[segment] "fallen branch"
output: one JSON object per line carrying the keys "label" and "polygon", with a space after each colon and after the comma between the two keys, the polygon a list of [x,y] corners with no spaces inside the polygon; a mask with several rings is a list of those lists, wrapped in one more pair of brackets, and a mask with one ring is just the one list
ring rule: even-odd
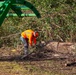
{"label": "fallen branch", "polygon": [[76,66],[76,62],[73,62],[65,64],[65,66]]}
{"label": "fallen branch", "polygon": [[19,35],[21,33],[19,32],[20,33],[11,34],[7,36],[1,37],[0,38],[0,39],[4,39],[14,37]]}

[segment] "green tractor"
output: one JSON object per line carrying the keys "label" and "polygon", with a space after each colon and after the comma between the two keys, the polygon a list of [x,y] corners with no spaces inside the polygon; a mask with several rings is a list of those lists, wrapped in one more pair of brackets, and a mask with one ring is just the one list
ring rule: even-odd
{"label": "green tractor", "polygon": [[[29,17],[33,16],[37,16],[37,18],[40,18],[41,16],[37,9],[30,3],[25,0],[0,0],[0,26],[1,26],[5,18],[11,16],[11,17],[14,16],[22,17],[29,16]],[[30,10],[30,9],[34,12],[32,13],[28,13],[22,12],[22,10],[26,11],[24,10]],[[9,12],[9,10],[12,10],[14,12]]]}

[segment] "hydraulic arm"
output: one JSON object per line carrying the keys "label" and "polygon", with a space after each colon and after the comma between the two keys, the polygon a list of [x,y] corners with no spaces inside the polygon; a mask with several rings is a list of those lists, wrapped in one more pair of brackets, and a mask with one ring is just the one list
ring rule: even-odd
{"label": "hydraulic arm", "polygon": [[[36,8],[30,3],[24,0],[4,0],[0,1],[0,26],[1,26],[5,18],[11,16],[17,16],[21,17],[28,16],[37,16],[39,19],[41,17],[40,14]],[[30,9],[35,13],[31,14],[33,13],[30,14],[30,13],[27,14],[22,12],[21,10],[29,10]],[[11,9],[16,13],[9,13],[9,10]]]}

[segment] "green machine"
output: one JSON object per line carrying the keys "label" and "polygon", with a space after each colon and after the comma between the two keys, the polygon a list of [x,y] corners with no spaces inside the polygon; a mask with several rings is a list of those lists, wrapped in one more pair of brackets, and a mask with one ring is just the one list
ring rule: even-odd
{"label": "green machine", "polygon": [[[11,17],[16,16],[21,17],[28,16],[32,17],[30,16],[37,16],[37,18],[40,18],[41,17],[40,14],[36,8],[30,3],[25,0],[0,0],[0,26],[1,26],[5,18],[11,16]],[[30,8],[33,12],[34,13],[29,13],[25,14],[27,13],[22,12],[22,10],[29,10]],[[9,10],[12,10],[13,12],[14,13],[10,13]]]}

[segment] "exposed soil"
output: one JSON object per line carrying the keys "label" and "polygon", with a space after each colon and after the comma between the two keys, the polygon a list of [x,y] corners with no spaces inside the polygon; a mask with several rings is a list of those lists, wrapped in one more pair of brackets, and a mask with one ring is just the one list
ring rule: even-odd
{"label": "exposed soil", "polygon": [[[11,62],[9,61],[15,61],[17,62],[21,65],[25,66],[25,62],[28,61],[30,61],[32,66],[33,65],[36,67],[38,67],[43,70],[45,69],[47,71],[51,71],[55,73],[55,74],[58,73],[60,75],[62,75],[61,73],[63,72],[63,75],[71,75],[76,75],[76,43],[65,43],[53,42],[49,42],[43,47],[38,47],[36,51],[31,53],[31,54],[24,59],[21,59],[22,50],[21,48],[22,46],[17,47],[16,49],[10,48],[6,47],[8,48],[2,47],[4,48],[0,48],[0,61],[2,62],[7,61]],[[50,61],[50,63],[47,62]]]}

